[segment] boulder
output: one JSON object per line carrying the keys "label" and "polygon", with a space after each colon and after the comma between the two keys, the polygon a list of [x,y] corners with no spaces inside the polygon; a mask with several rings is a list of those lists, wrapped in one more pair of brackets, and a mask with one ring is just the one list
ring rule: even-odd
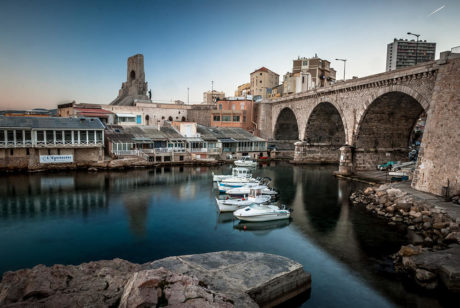
{"label": "boulder", "polygon": [[412,208],[412,203],[408,202],[405,200],[398,200],[395,205],[396,209],[406,211],[410,211],[411,206]]}
{"label": "boulder", "polygon": [[364,190],[364,194],[367,195],[369,195],[373,193],[374,193],[374,189],[372,187],[368,187]]}
{"label": "boulder", "polygon": [[420,246],[415,246],[411,244],[410,245],[404,246],[401,247],[398,253],[400,256],[405,257],[417,255],[421,253],[422,253],[422,247]]}
{"label": "boulder", "polygon": [[447,243],[456,243],[460,244],[460,232],[451,232],[444,238],[444,242]]}
{"label": "boulder", "polygon": [[121,308],[135,307],[174,306],[186,305],[192,307],[234,307],[233,303],[224,296],[208,289],[196,278],[171,272],[163,268],[146,270],[135,272],[125,285],[119,306]]}

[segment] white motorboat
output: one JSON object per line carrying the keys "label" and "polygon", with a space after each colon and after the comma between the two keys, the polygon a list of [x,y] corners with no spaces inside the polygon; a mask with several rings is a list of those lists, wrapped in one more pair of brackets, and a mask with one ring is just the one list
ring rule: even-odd
{"label": "white motorboat", "polygon": [[239,160],[234,161],[234,163],[236,166],[243,167],[255,167],[257,166],[257,162],[253,161],[249,156],[244,156]]}
{"label": "white motorboat", "polygon": [[221,180],[234,177],[245,178],[250,178],[253,176],[248,168],[238,167],[234,167],[236,168],[232,168],[232,174],[230,175],[214,175],[214,173],[212,173],[214,182],[223,181]]}
{"label": "white motorboat", "polygon": [[220,212],[232,212],[238,209],[248,206],[252,204],[263,204],[268,202],[271,200],[271,196],[265,195],[250,195],[250,196],[237,199],[228,199],[220,200],[216,198],[216,201]]}
{"label": "white motorboat", "polygon": [[262,195],[268,195],[273,196],[278,194],[277,190],[272,189],[265,185],[254,185],[249,184],[242,186],[229,189],[226,190],[225,193],[231,196],[242,196],[249,195],[251,189],[259,189]]}
{"label": "white motorboat", "polygon": [[251,177],[231,177],[229,178],[225,178],[220,181],[221,183],[225,184],[244,183],[259,183],[260,181],[260,179],[255,179]]}
{"label": "white motorboat", "polygon": [[223,193],[227,193],[230,190],[243,187],[247,187],[247,193],[243,194],[235,194],[238,195],[242,196],[244,195],[248,195],[250,192],[250,188],[253,187],[257,187],[261,185],[258,183],[223,183],[219,182],[217,183],[219,191],[219,192]]}
{"label": "white motorboat", "polygon": [[271,205],[253,204],[249,206],[241,209],[236,210],[233,214],[236,218],[242,221],[257,222],[269,221],[285,219],[290,219],[290,211],[285,209],[281,209],[275,205]]}

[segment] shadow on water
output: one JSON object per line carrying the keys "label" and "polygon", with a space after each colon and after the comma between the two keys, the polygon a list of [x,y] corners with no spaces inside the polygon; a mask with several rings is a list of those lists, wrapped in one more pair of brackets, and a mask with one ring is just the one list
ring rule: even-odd
{"label": "shadow on water", "polygon": [[439,302],[434,296],[427,296],[404,285],[393,272],[389,255],[397,251],[405,241],[405,233],[349,204],[348,197],[357,184],[336,179],[332,176],[335,166],[293,166],[286,164],[265,165],[254,171],[254,176],[269,176],[273,186],[280,191],[280,202],[295,210],[290,220],[261,223],[242,223],[234,220],[232,213],[217,213],[211,182],[211,172],[230,174],[232,167],[175,167],[91,173],[79,172],[28,174],[10,174],[0,176],[0,273],[39,264],[75,264],[101,259],[123,258],[134,262],[141,263],[169,256],[223,250],[261,251],[278,254],[297,260],[313,275],[312,293],[289,302],[290,306],[364,306],[386,307],[394,305],[421,307],[449,306],[450,302]]}

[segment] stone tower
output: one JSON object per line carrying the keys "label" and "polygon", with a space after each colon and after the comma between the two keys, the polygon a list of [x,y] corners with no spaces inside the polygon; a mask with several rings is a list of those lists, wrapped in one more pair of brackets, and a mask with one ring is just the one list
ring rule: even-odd
{"label": "stone tower", "polygon": [[147,91],[147,82],[145,82],[144,63],[144,58],[142,54],[136,54],[136,55],[129,57],[127,63],[127,81],[122,83],[122,86],[116,99],[109,104],[113,105],[130,106],[134,105],[135,101],[150,102],[148,96],[146,95]]}

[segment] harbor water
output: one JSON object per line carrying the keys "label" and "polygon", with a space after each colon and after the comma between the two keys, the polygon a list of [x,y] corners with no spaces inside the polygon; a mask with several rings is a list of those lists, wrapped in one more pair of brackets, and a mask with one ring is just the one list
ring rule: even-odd
{"label": "harbor water", "polygon": [[20,174],[4,174],[0,176],[0,273],[41,264],[77,264],[94,260],[120,258],[141,263],[175,255],[192,254],[224,250],[259,251],[281,255],[300,262],[312,276],[312,289],[308,299],[303,298],[289,304],[294,306],[317,307],[392,307],[396,306],[423,307],[449,306],[449,302],[434,294],[426,294],[403,282],[393,271],[390,255],[408,241],[404,229],[389,226],[385,221],[370,215],[362,209],[352,207],[347,197],[359,184],[337,179],[332,174],[337,166],[296,166],[281,163],[258,167],[254,176],[269,176],[272,180],[271,185],[280,192],[279,202],[294,210],[290,220],[261,223],[241,223],[233,219],[232,213],[218,214],[211,172],[229,174],[232,166],[212,167],[170,167],[89,173],[85,171],[71,171],[55,173]]}

